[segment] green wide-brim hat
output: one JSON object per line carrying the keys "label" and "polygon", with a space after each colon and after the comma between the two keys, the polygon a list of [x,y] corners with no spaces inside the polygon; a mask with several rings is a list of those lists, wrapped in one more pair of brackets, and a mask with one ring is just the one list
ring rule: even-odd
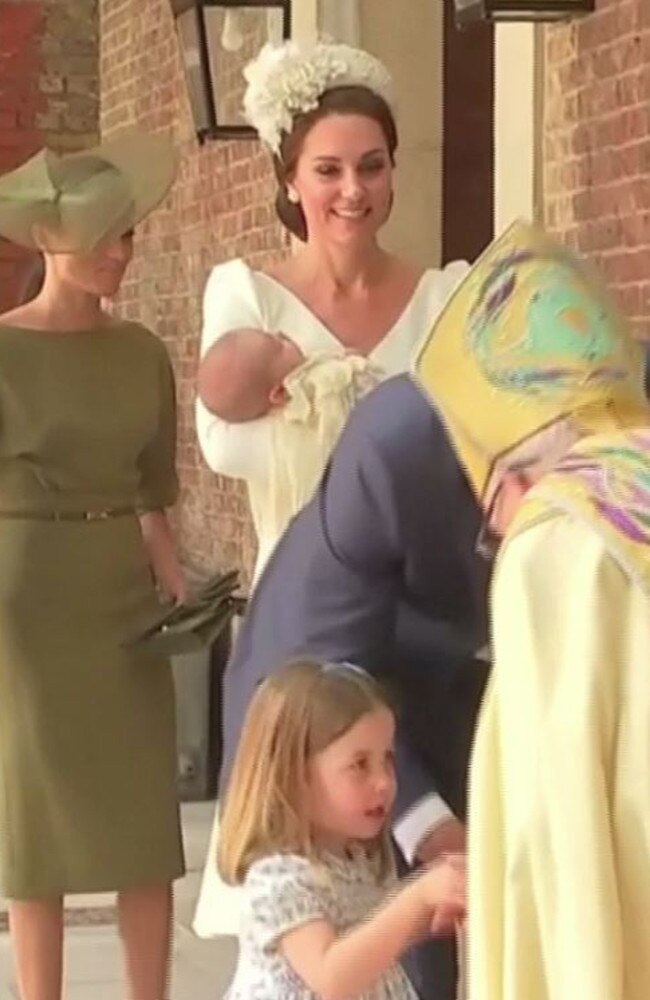
{"label": "green wide-brim hat", "polygon": [[167,137],[129,130],[89,150],[61,156],[46,147],[19,167],[0,177],[0,236],[22,246],[51,253],[84,253],[127,233],[162,201],[173,183],[177,160],[172,144]]}

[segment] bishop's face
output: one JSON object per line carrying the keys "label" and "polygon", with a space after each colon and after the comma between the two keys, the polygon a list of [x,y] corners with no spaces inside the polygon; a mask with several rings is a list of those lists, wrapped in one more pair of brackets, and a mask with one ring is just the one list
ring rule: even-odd
{"label": "bishop's face", "polygon": [[479,543],[480,549],[487,555],[493,555],[527,493],[543,476],[553,469],[560,460],[579,439],[582,435],[581,429],[570,416],[553,423],[517,445],[507,454],[502,456],[496,464],[487,486],[483,500],[484,526]]}

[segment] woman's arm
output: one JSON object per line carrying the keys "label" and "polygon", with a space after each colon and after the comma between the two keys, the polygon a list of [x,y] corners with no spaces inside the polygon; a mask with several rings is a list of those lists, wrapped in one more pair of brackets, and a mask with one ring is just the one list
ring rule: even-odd
{"label": "woman's arm", "polygon": [[279,944],[280,951],[307,986],[323,1000],[349,1000],[366,992],[398,961],[402,955],[422,933],[426,922],[440,905],[455,907],[460,919],[464,912],[465,874],[464,859],[455,856],[433,867],[403,888],[370,918],[338,938],[333,928],[324,920],[313,921],[285,934]]}
{"label": "woman's arm", "polygon": [[183,602],[187,596],[187,584],[177,554],[172,532],[166,514],[163,510],[155,510],[142,513],[139,518],[143,537],[152,570],[157,584],[164,596],[178,604]]}
{"label": "woman's arm", "polygon": [[157,424],[153,435],[143,448],[138,459],[139,475],[137,507],[142,535],[153,573],[157,583],[166,596],[178,603],[184,600],[186,595],[185,583],[176,552],[173,538],[165,511],[175,503],[178,495],[178,480],[176,468],[176,396],[174,375],[170,360],[164,345],[149,333],[155,346],[159,385],[159,411]]}
{"label": "woman's arm", "polygon": [[[266,479],[270,450],[270,425],[266,418],[239,424],[229,424],[210,413],[198,397],[195,412],[197,433],[203,457],[213,472],[226,476],[245,479]],[[217,339],[229,330],[243,327],[265,329],[265,323],[250,272],[242,261],[236,260],[213,268],[206,285],[203,304],[203,323],[200,354],[202,359]]]}

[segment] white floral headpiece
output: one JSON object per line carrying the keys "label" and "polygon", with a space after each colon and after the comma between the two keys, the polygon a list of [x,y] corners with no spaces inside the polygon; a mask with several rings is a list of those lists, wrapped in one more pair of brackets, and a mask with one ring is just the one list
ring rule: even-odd
{"label": "white floral headpiece", "polygon": [[389,73],[380,61],[365,51],[340,43],[319,42],[307,48],[301,48],[293,40],[279,45],[267,43],[243,72],[248,84],[244,98],[244,111],[246,119],[256,130],[262,140],[275,154],[279,152],[282,134],[291,131],[294,115],[314,110],[325,91],[340,86],[363,86],[381,96],[390,106],[394,108],[393,85]]}

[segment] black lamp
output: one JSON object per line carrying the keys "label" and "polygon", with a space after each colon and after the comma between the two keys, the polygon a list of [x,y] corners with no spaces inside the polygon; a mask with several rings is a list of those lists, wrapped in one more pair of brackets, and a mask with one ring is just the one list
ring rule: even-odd
{"label": "black lamp", "polygon": [[508,21],[531,22],[548,22],[566,20],[595,12],[595,0],[453,0],[457,26],[463,27],[473,22],[486,21],[495,23]]}
{"label": "black lamp", "polygon": [[291,0],[215,0],[170,0],[179,38],[197,137],[202,144],[206,139],[256,138],[256,131],[245,123],[242,112],[242,100],[245,84],[242,72],[244,67],[267,41],[280,42],[291,35]]}

